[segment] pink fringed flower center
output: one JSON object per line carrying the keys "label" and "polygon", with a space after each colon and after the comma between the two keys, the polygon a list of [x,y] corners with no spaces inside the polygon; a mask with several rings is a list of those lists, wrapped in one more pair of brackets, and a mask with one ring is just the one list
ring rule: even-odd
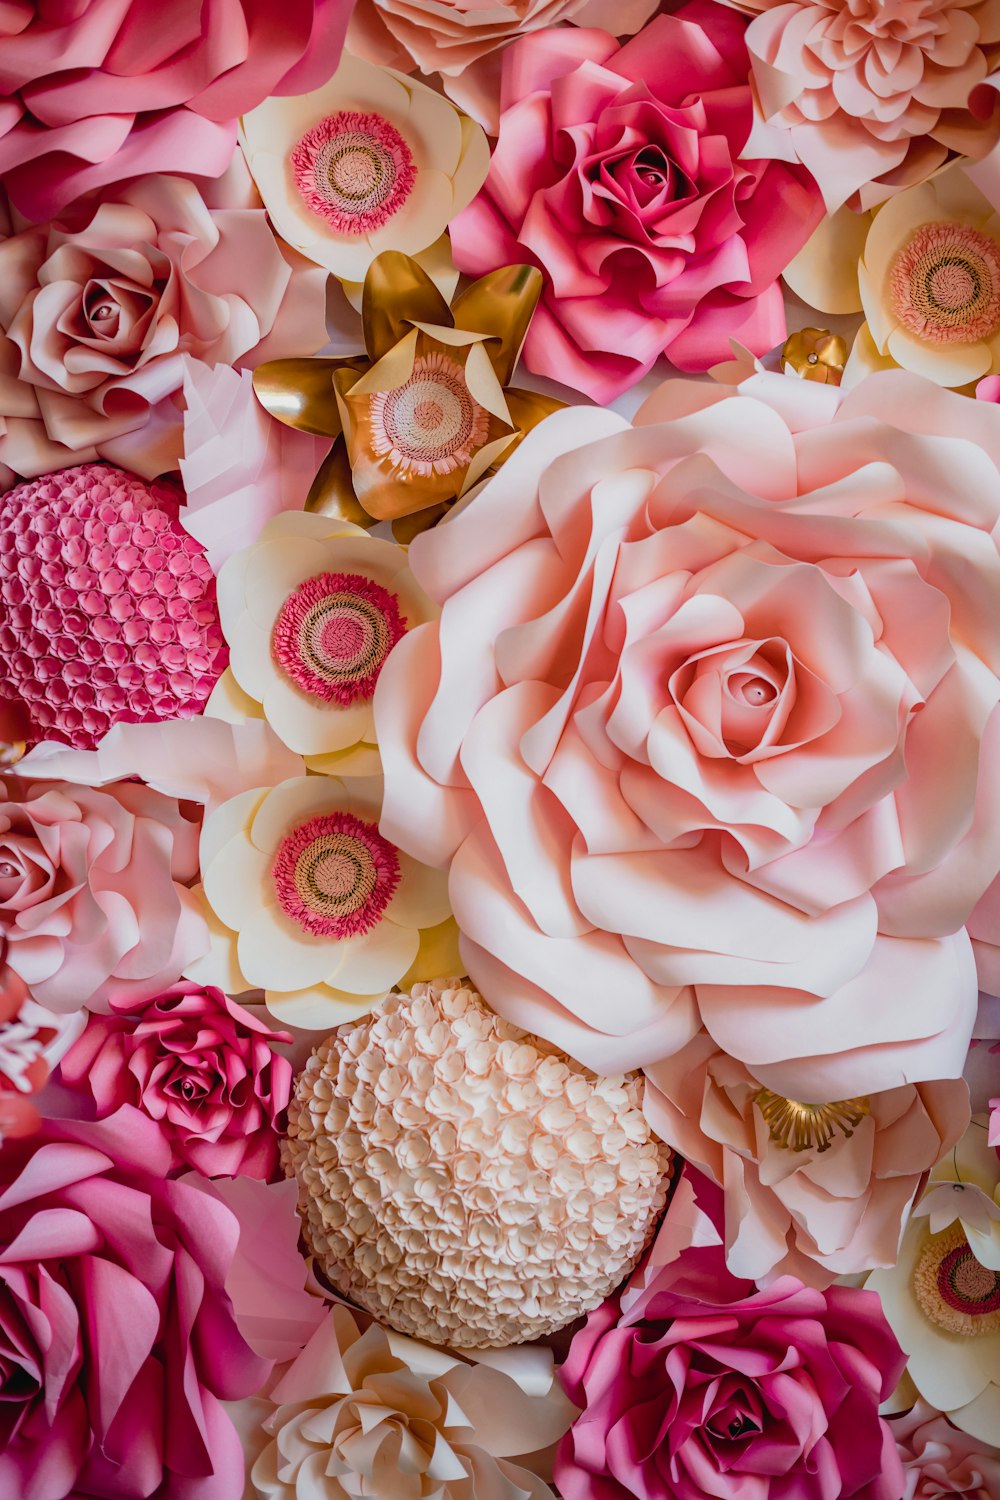
{"label": "pink fringed flower center", "polygon": [[321,120],[300,139],[290,156],[295,182],[306,205],[341,235],[359,236],[380,228],[405,204],[413,188],[417,173],[409,145],[397,129],[377,113],[350,110],[338,112]]}
{"label": "pink fringed flower center", "polygon": [[901,325],[916,337],[934,344],[972,343],[992,337],[1000,328],[1000,245],[987,235],[966,225],[945,222],[922,225],[897,255],[888,274],[891,305]]}
{"label": "pink fringed flower center", "polygon": [[326,572],[306,580],[284,601],[273,630],[272,647],[275,660],[292,682],[312,697],[344,707],[373,696],[379,673],[390,651],[407,629],[396,595],[362,574]]}
{"label": "pink fringed flower center", "polygon": [[343,811],[313,817],[290,832],[279,846],[272,872],[278,902],[283,912],[306,932],[317,937],[342,940],[364,934],[377,926],[401,879],[397,849],[380,835],[376,825]]}
{"label": "pink fringed flower center", "polygon": [[974,1337],[1000,1332],[1000,1274],[982,1264],[974,1254],[962,1230],[956,1225],[932,1238],[920,1257],[914,1272],[914,1289],[918,1303],[930,1321],[952,1333]]}
{"label": "pink fringed flower center", "polygon": [[458,363],[436,352],[416,360],[410,377],[401,387],[371,395],[369,413],[372,446],[377,455],[388,457],[398,468],[424,476],[450,473],[469,464],[476,449],[483,445],[488,434],[488,413],[470,395],[463,368]]}

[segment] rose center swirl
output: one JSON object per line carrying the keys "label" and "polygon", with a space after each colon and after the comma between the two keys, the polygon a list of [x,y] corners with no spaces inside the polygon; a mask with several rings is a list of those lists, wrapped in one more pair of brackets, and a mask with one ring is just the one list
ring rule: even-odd
{"label": "rose center swirl", "polygon": [[433,353],[416,360],[410,378],[396,389],[374,393],[370,398],[369,413],[372,447],[377,455],[389,458],[396,467],[423,476],[450,473],[469,464],[475,451],[487,440],[489,416],[470,394],[462,366],[442,354]]}
{"label": "rose center swirl", "polygon": [[396,127],[377,113],[348,110],[325,117],[299,140],[289,156],[293,175],[299,193],[310,210],[328,222],[337,232],[346,236],[360,236],[379,228],[395,215],[409,197],[417,174],[409,144]]}
{"label": "rose center swirl", "polygon": [[305,693],[323,703],[346,706],[359,701],[371,701],[385,659],[407,629],[397,596],[363,574],[326,572],[306,580],[289,595],[278,614],[272,634],[272,655],[286,677]]}
{"label": "rose center swirl", "polygon": [[948,222],[927,224],[918,228],[892,262],[888,275],[889,301],[902,327],[919,339],[934,344],[972,343],[992,337],[1000,328],[1000,246],[993,238],[969,226]]}
{"label": "rose center swirl", "polygon": [[399,883],[400,869],[397,849],[379,834],[377,825],[342,811],[314,817],[294,828],[280,843],[271,873],[279,906],[290,919],[311,936],[342,940],[364,934],[377,926]]}
{"label": "rose center swirl", "polygon": [[932,1237],[922,1253],[915,1267],[913,1284],[917,1302],[930,1321],[952,1333],[973,1337],[1000,1332],[1000,1274],[983,1265],[975,1256],[961,1227],[953,1225],[942,1233]]}

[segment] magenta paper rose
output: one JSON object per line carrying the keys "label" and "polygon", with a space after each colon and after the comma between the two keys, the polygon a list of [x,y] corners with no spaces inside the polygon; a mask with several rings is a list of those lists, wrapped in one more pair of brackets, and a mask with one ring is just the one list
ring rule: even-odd
{"label": "magenta paper rose", "polygon": [[337,67],[352,0],[166,0],[152,8],[142,0],[12,0],[0,10],[0,176],[18,209],[36,220],[46,219],[86,192],[130,177],[176,171],[216,177],[228,167],[236,142],[236,118],[269,96],[305,93],[326,81]]}
{"label": "magenta paper rose", "polygon": [[735,0],[741,9],[758,13],[747,34],[760,120],[752,139],[760,153],[799,159],[817,179],[830,212],[848,200],[855,209],[869,210],[894,193],[927,179],[955,155],[982,157],[996,144],[1000,131],[1000,108],[995,90],[1000,79],[1000,10],[989,0],[795,0]]}
{"label": "magenta paper rose", "polygon": [[727,1273],[721,1252],[709,1235],[657,1266],[657,1246],[626,1288],[595,1311],[574,1338],[560,1375],[568,1395],[583,1410],[558,1451],[554,1478],[564,1500],[886,1500],[901,1500],[901,1475],[895,1442],[877,1408],[892,1393],[906,1361],[873,1293],[839,1286],[820,1293],[786,1275],[761,1292]]}
{"label": "magenta paper rose", "polygon": [[147,1003],[132,1007],[111,1002],[112,1015],[91,1017],[86,1030],[62,1062],[61,1077],[69,1086],[90,1091],[100,1120],[128,1102],[156,1121],[172,1150],[175,1166],[188,1165],[208,1176],[248,1176],[269,1179],[278,1166],[278,1118],[290,1101],[292,1064],[273,1047],[292,1041],[289,1033],[275,1032],[218,989],[185,982],[172,987]]}
{"label": "magenta paper rose", "polygon": [[659,16],[621,48],[606,31],[549,29],[521,39],[504,54],[499,136],[487,180],[477,199],[450,226],[456,265],[477,276],[508,262],[532,262],[545,272],[545,289],[527,336],[523,357],[530,369],[577,388],[598,401],[609,401],[641,377],[662,353],[681,370],[703,370],[729,356],[731,336],[761,355],[786,336],[778,276],[821,218],[823,201],[801,167],[741,158],[753,122],[743,19],[712,0],[690,0]]}
{"label": "magenta paper rose", "polygon": [[269,1365],[254,1354],[238,1330],[224,1284],[239,1238],[238,1220],[220,1201],[183,1183],[166,1180],[171,1151],[154,1123],[127,1106],[110,1119],[95,1123],[49,1119],[31,1141],[7,1143],[0,1155],[0,1483],[0,1494],[19,1500],[58,1500],[95,1495],[111,1500],[240,1500],[245,1480],[241,1444],[222,1403],[251,1395],[267,1376]]}
{"label": "magenta paper rose", "polygon": [[601,1071],[650,1065],[686,1044],[701,1026],[764,1087],[786,1098],[824,1103],[961,1073],[976,1013],[976,973],[966,920],[1000,863],[999,634],[1000,421],[992,408],[895,371],[849,391],[763,374],[737,388],[671,381],[649,399],[632,425],[614,413],[574,407],[548,417],[464,507],[411,544],[410,567],[441,608],[440,619],[411,630],[389,656],[374,696],[385,775],[383,836],[424,860],[450,868],[449,892],[468,974],[495,1010]]}
{"label": "magenta paper rose", "polygon": [[995,1500],[1000,1493],[1000,1450],[988,1446],[954,1425],[942,1414],[919,1399],[915,1406],[903,1416],[893,1418],[889,1423],[903,1465],[904,1483],[901,1500],[944,1500],[948,1497],[963,1497],[967,1500]]}
{"label": "magenta paper rose", "polygon": [[52,1010],[107,1009],[111,995],[146,998],[176,981],[187,964],[207,950],[208,936],[203,917],[187,886],[197,878],[199,826],[177,801],[137,783],[123,781],[101,789],[66,782],[32,781],[9,775],[0,779],[0,926],[8,941],[8,963],[29,987],[35,999]]}
{"label": "magenta paper rose", "polygon": [[26,478],[101,457],[150,478],[175,467],[182,450],[181,392],[187,355],[211,365],[254,365],[272,357],[314,354],[325,342],[325,273],[276,240],[241,157],[222,181],[200,188],[179,176],[153,176],[105,191],[98,200],[58,221],[27,227],[0,244],[0,378],[0,432],[0,460]]}

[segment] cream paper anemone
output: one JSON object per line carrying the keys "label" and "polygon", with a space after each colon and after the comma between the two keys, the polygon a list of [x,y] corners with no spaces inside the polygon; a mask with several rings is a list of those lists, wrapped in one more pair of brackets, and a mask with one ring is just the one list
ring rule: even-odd
{"label": "cream paper anemone", "polygon": [[448,298],[458,284],[445,231],[450,220],[470,203],[485,179],[490,153],[483,130],[447,99],[411,77],[373,65],[345,52],[337,72],[322,88],[297,97],[269,99],[243,117],[240,139],[249,167],[274,226],[289,244],[354,288],[356,300],[371,261],[383,250],[401,250],[418,260]]}
{"label": "cream paper anemone", "polygon": [[866,320],[856,339],[844,375],[844,386],[852,386],[870,372],[901,367],[946,387],[962,387],[1000,370],[1000,215],[961,169],[955,166],[931,180],[896,195],[876,213],[867,234],[858,267],[860,297]]}
{"label": "cream paper anemone", "polygon": [[912,1404],[915,1391],[964,1431],[985,1442],[993,1442],[1000,1431],[1000,1162],[989,1144],[986,1116],[976,1116],[954,1152],[936,1167],[904,1233],[898,1261],[894,1268],[873,1271],[865,1285],[879,1293],[886,1317],[909,1357],[906,1376],[893,1402],[897,1410]]}
{"label": "cream paper anemone", "polygon": [[237,553],[222,566],[217,585],[221,624],[230,649],[230,664],[208,702],[207,713],[235,722],[263,716],[288,747],[303,756],[309,769],[367,777],[380,772],[372,709],[375,686],[385,658],[407,630],[437,616],[438,610],[408,572],[405,549],[335,517],[295,511],[281,513],[266,524],[255,544]]}
{"label": "cream paper anemone", "polygon": [[201,836],[202,895],[211,936],[210,952],[187,970],[186,977],[215,985],[232,995],[261,988],[272,1014],[305,1029],[327,1029],[362,1016],[399,981],[423,978],[459,961],[443,875],[401,852],[378,832],[382,790],[380,778],[341,778],[307,775],[248,791],[223,803],[206,817]]}

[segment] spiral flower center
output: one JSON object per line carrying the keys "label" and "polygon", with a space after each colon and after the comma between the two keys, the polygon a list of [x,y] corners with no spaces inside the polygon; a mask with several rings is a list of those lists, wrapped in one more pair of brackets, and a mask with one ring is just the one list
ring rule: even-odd
{"label": "spiral flower center", "polygon": [[759,676],[748,674],[732,674],[728,680],[727,686],[731,696],[744,705],[751,707],[761,707],[773,703],[778,698],[778,689],[773,683]]}
{"label": "spiral flower center", "polygon": [[410,378],[396,389],[374,393],[370,398],[369,413],[372,447],[377,455],[389,458],[398,468],[424,476],[450,473],[469,464],[476,449],[483,445],[488,435],[488,413],[471,397],[462,366],[443,355],[434,353],[416,360]]}
{"label": "spiral flower center", "polygon": [[1000,328],[1000,247],[994,239],[969,226],[947,222],[922,225],[897,255],[889,269],[889,293],[891,306],[902,327],[925,342],[936,344],[972,343],[992,337]]}
{"label": "spiral flower center", "polygon": [[914,1290],[918,1304],[930,1321],[952,1333],[973,1337],[1000,1332],[1000,1274],[983,1265],[975,1256],[961,1228],[955,1224],[941,1234],[933,1236],[918,1260],[914,1273]]}
{"label": "spiral flower center", "polygon": [[383,662],[407,629],[397,596],[362,574],[326,572],[306,580],[287,597],[277,617],[272,636],[272,656],[288,678],[305,693],[327,704],[336,703],[343,707],[372,698]]}
{"label": "spiral flower center", "polygon": [[410,146],[395,126],[375,112],[338,111],[309,130],[294,147],[290,159],[294,180],[306,205],[342,235],[360,236],[383,226],[406,202],[414,186],[416,171]]}
{"label": "spiral flower center", "polygon": [[311,818],[291,831],[278,848],[272,872],[277,899],[282,911],[308,934],[338,941],[367,933],[378,924],[400,881],[398,851],[378,833],[377,825],[340,811]]}
{"label": "spiral flower center", "polygon": [[821,1104],[804,1103],[777,1095],[766,1089],[761,1089],[753,1099],[769,1128],[770,1137],[778,1145],[796,1152],[812,1150],[822,1153],[828,1150],[838,1134],[850,1139],[859,1123],[870,1113],[870,1101],[866,1096]]}

